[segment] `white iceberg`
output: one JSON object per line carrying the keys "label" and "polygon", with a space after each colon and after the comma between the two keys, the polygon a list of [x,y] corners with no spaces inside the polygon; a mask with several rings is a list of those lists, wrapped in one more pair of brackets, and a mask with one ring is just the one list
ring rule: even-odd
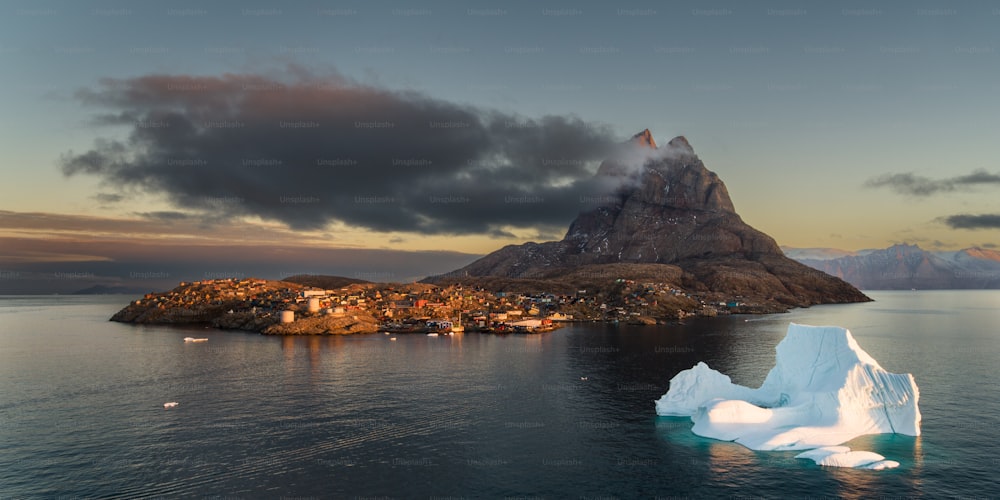
{"label": "white iceberg", "polygon": [[840,327],[817,327],[791,323],[785,338],[776,347],[776,363],[758,390],[734,384],[728,377],[702,363],[680,373],[671,380],[668,392],[656,402],[656,414],[666,416],[690,416],[694,424],[692,431],[701,436],[738,443],[755,450],[804,450],[820,448],[813,453],[800,453],[799,458],[811,458],[821,465],[857,467],[877,469],[898,466],[898,463],[871,452],[853,452],[845,447],[835,447],[860,435],[894,433],[916,436],[920,434],[919,392],[912,374],[890,374],[859,346],[849,331]]}

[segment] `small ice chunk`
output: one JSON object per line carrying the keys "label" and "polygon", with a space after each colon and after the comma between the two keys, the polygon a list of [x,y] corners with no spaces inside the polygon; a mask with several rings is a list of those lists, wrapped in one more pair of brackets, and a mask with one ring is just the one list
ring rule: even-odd
{"label": "small ice chunk", "polygon": [[881,460],[858,468],[862,469],[873,470],[880,470],[894,468],[898,467],[900,465],[899,462],[891,460]]}
{"label": "small ice chunk", "polygon": [[822,466],[849,467],[862,469],[877,470],[898,467],[900,463],[890,460],[886,460],[884,456],[873,452],[865,451],[852,451],[846,446],[832,446],[830,447],[823,447],[801,453],[794,458],[811,459],[817,464]]}

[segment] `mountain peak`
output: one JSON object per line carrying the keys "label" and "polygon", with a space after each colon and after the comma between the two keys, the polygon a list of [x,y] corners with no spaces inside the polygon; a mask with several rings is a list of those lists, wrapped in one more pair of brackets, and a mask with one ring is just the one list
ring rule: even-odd
{"label": "mountain peak", "polygon": [[890,246],[887,250],[905,253],[912,252],[921,252],[925,251],[916,244],[905,243],[896,243]]}
{"label": "mountain peak", "polygon": [[[642,266],[659,266],[670,271],[675,287],[694,289],[708,297],[728,298],[738,296],[767,310],[822,303],[866,301],[870,300],[847,283],[785,257],[774,239],[746,224],[736,212],[726,187],[718,175],[706,168],[683,135],[671,140],[668,147],[650,153],[645,147],[656,148],[650,131],[645,129],[616,151],[617,156],[604,160],[596,174],[602,185],[614,191],[597,198],[596,206],[583,210],[570,225],[562,240],[505,247],[447,275],[431,277],[426,281],[440,283],[458,276],[540,280],[553,279],[579,280],[585,274],[587,283],[632,275]],[[626,267],[590,267],[609,265]]]}
{"label": "mountain peak", "polygon": [[992,249],[988,249],[980,247],[972,247],[964,249],[959,252],[975,259],[979,259],[1000,262],[1000,252]]}
{"label": "mountain peak", "polygon": [[653,149],[657,149],[657,145],[651,133],[648,128],[636,134],[632,138],[632,142],[640,145],[649,147]]}
{"label": "mountain peak", "polygon": [[685,136],[681,135],[674,138],[669,141],[668,146],[670,148],[680,150],[684,152],[694,154],[693,148],[688,141]]}

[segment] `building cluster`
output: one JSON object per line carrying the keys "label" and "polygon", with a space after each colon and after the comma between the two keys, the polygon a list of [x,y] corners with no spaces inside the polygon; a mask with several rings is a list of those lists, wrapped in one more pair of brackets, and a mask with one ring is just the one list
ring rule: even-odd
{"label": "building cluster", "polygon": [[678,302],[722,311],[740,306],[738,299],[709,302],[703,297],[686,292],[666,283],[638,283],[632,280],[620,279],[600,290],[579,289],[569,294],[539,293],[531,294],[488,290],[459,284],[443,286],[416,283],[404,284],[358,283],[335,289],[322,289],[280,281],[226,278],[181,283],[176,289],[164,293],[150,294],[135,302],[135,306],[172,310],[183,315],[185,310],[202,311],[208,308],[230,313],[246,313],[283,322],[292,322],[299,318],[320,315],[338,316],[367,314],[382,322],[388,328],[406,329],[431,321],[447,320],[457,325],[481,331],[534,331],[551,327],[554,322],[581,320],[602,321],[631,321],[637,318],[662,318],[669,314],[678,315]]}
{"label": "building cluster", "polygon": [[216,308],[235,307],[241,310],[248,310],[263,316],[275,315],[296,302],[299,294],[299,289],[282,282],[277,282],[260,279],[244,279],[227,278],[221,279],[181,282],[178,287],[168,292],[147,294],[141,299],[135,301],[134,305],[178,312],[183,315],[186,310],[193,314],[208,309]]}

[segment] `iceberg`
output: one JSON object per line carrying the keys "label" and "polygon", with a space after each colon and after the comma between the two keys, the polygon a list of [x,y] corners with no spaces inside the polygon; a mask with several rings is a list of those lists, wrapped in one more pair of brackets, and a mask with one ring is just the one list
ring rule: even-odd
{"label": "iceberg", "polygon": [[776,348],[776,363],[758,389],[733,384],[729,377],[700,362],[692,368],[679,373],[671,380],[668,392],[656,402],[656,413],[662,416],[689,416],[694,423],[692,431],[699,436],[735,442],[755,450],[814,450],[796,457],[812,459],[819,465],[879,469],[895,467],[898,463],[875,453],[855,451],[839,445],[861,435],[891,433],[918,436],[920,431],[919,391],[912,374],[890,374],[861,348],[847,329],[833,326],[818,327],[791,323],[785,337]]}

